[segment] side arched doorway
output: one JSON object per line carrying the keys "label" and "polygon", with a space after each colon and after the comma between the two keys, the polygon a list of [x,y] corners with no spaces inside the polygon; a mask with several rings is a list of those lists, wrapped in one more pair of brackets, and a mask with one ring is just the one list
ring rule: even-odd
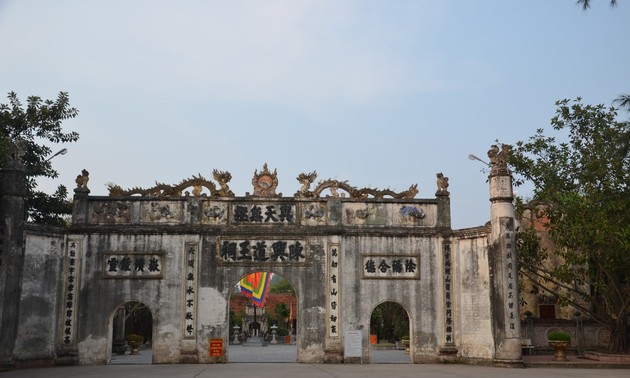
{"label": "side arched doorway", "polygon": [[409,338],[412,333],[410,328],[409,313],[401,304],[391,301],[379,303],[372,311],[370,318],[370,357],[371,363],[411,363],[411,359],[409,351]]}
{"label": "side arched doorway", "polygon": [[294,287],[287,279],[271,272],[256,271],[245,275],[234,285],[230,294],[229,309],[229,319],[230,335],[228,357],[228,363],[249,362],[263,362],[288,363],[297,361],[297,325],[298,301]]}
{"label": "side arched doorway", "polygon": [[139,301],[126,301],[117,307],[110,316],[111,346],[110,360],[112,364],[152,364],[153,317],[151,309],[145,304]]}

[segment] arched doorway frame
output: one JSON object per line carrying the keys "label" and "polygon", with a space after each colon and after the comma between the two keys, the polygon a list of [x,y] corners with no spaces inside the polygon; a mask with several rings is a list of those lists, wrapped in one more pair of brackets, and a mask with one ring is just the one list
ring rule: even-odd
{"label": "arched doorway frame", "polygon": [[[371,348],[369,337],[370,325],[371,321],[371,317],[377,307],[384,303],[392,302],[398,305],[406,312],[408,320],[408,329],[410,338],[409,353],[409,358],[411,363],[413,363],[414,349],[414,323],[415,323],[412,312],[409,310],[408,306],[395,299],[389,299],[381,300],[371,307],[371,309],[367,317],[367,322],[364,320],[363,322],[364,326],[368,331],[368,350],[371,354]],[[371,360],[371,355],[370,356],[370,362]]]}
{"label": "arched doorway frame", "polygon": [[[267,272],[281,277],[288,282],[294,291],[295,299],[294,315],[299,313],[298,309],[301,308],[299,299],[300,297],[297,286],[293,282],[293,281],[284,274],[277,273],[272,269],[262,269],[260,268],[248,270],[238,276],[237,280],[230,286],[227,303],[227,312],[226,317],[228,326],[230,323],[230,307],[232,296],[236,291],[237,284],[245,277],[250,274],[258,272]],[[295,333],[296,363],[297,361],[297,350],[299,343],[299,332]],[[300,330],[301,324],[301,320],[299,314],[296,318],[296,329]],[[230,345],[231,341],[231,330],[228,329],[227,335],[228,335],[227,345]],[[226,358],[226,363],[231,363],[228,351]],[[242,328],[240,332],[244,332]]]}
{"label": "arched doorway frame", "polygon": [[[143,304],[148,309],[151,316],[152,325],[151,330],[152,339],[155,334],[157,324],[156,319],[155,312],[145,301],[137,299],[125,299],[117,304],[113,309],[108,315],[107,325],[108,329],[107,336],[107,364],[110,364],[112,359],[112,345],[114,336],[113,335],[113,330],[114,318],[118,310],[122,308],[126,303],[133,302],[137,302]],[[153,363],[153,360],[150,362]]]}

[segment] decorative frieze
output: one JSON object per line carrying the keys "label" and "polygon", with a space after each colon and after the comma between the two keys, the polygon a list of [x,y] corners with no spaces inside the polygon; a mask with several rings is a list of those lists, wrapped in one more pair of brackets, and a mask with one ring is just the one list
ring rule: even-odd
{"label": "decorative frieze", "polygon": [[144,279],[163,278],[164,271],[163,253],[159,252],[151,253],[123,252],[112,252],[103,254],[103,274],[104,278],[115,278],[119,279],[134,278]]}
{"label": "decorative frieze", "polygon": [[97,223],[127,223],[131,221],[132,206],[130,202],[122,201],[104,201],[102,202],[96,202],[92,205],[93,209],[91,221]]}
{"label": "decorative frieze", "polygon": [[327,295],[328,301],[328,337],[339,337],[340,333],[340,311],[341,297],[339,281],[340,281],[339,274],[341,269],[340,264],[340,260],[339,245],[331,245],[328,250],[329,251],[327,260],[328,264],[327,269],[328,291]]}
{"label": "decorative frieze", "polygon": [[184,338],[191,339],[195,339],[195,332],[196,324],[195,320],[196,312],[197,286],[197,268],[199,260],[198,257],[198,243],[186,243],[185,249],[184,270],[184,302],[183,306],[184,320]]}
{"label": "decorative frieze", "polygon": [[76,314],[79,286],[81,250],[81,243],[77,240],[68,240],[66,255],[64,259],[64,273],[65,277],[64,286],[64,293],[62,309],[63,313],[61,318],[63,319],[62,333],[62,340],[65,345],[74,344],[76,341]]}
{"label": "decorative frieze", "polygon": [[206,201],[202,203],[202,207],[201,224],[224,225],[228,223],[228,207],[227,203],[223,202],[213,201]]}
{"label": "decorative frieze", "polygon": [[420,257],[416,255],[401,255],[379,254],[368,254],[362,256],[363,278],[390,279],[420,279],[420,274],[419,265]]}
{"label": "decorative frieze", "polygon": [[245,263],[268,264],[272,265],[281,264],[298,264],[306,262],[309,254],[307,241],[303,239],[230,239],[218,239],[218,245],[219,253],[218,258],[218,262],[223,263]]}
{"label": "decorative frieze", "polygon": [[305,203],[301,205],[301,224],[303,225],[314,226],[321,225],[326,223],[327,219],[326,205],[318,202],[313,202],[311,203]]}
{"label": "decorative frieze", "polygon": [[178,223],[182,221],[184,212],[183,206],[184,206],[182,202],[166,201],[156,201],[143,202],[141,205],[142,222],[159,223]]}

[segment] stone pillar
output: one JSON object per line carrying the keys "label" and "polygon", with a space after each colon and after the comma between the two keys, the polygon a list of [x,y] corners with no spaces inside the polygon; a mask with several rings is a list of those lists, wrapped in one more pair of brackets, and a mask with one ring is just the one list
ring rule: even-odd
{"label": "stone pillar", "polygon": [[121,306],[116,312],[114,316],[113,323],[113,340],[112,353],[120,354],[120,355],[124,354],[126,350],[125,343],[125,320],[126,314],[125,307]]}
{"label": "stone pillar", "polygon": [[72,225],[84,224],[88,224],[88,201],[90,190],[86,188],[79,187],[74,189],[73,205],[72,220]]}
{"label": "stone pillar", "polygon": [[437,202],[437,227],[450,229],[451,227],[450,193],[448,190],[448,177],[444,177],[442,173],[437,173],[437,190],[435,194]]}
{"label": "stone pillar", "polygon": [[26,183],[26,171],[22,162],[17,159],[8,162],[0,172],[0,307],[0,370],[9,369],[13,367],[14,360],[13,355],[18,326],[19,307],[21,294],[22,273],[24,260],[24,234]]}
{"label": "stone pillar", "polygon": [[492,168],[489,178],[491,209],[491,231],[489,243],[489,256],[492,281],[491,292],[491,299],[494,337],[495,343],[495,359],[500,363],[513,364],[522,363],[522,351],[520,337],[518,274],[516,243],[515,215],[513,203],[512,178],[507,166],[507,146],[503,145],[501,152],[496,145],[488,153],[492,163]]}

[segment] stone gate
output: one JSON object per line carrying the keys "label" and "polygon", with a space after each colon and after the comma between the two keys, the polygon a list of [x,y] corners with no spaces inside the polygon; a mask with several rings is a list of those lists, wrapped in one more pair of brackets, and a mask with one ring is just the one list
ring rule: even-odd
{"label": "stone gate", "polygon": [[[276,193],[278,174],[266,166],[252,178],[253,192],[237,197],[229,188],[230,172],[213,171],[214,181],[196,176],[177,185],[157,185],[150,189],[110,187],[109,196],[90,196],[87,171],[78,177],[71,225],[66,230],[25,224],[14,213],[23,199],[19,194],[20,166],[3,170],[2,191],[3,241],[2,248],[2,366],[33,364],[106,364],[111,357],[113,314],[125,301],[140,301],[148,306],[153,316],[153,363],[213,363],[229,361],[228,299],[236,283],[249,272],[267,271],[284,276],[294,287],[298,301],[297,358],[302,363],[350,363],[369,360],[369,329],[371,312],[380,302],[399,302],[409,313],[412,361],[418,363],[452,359],[463,361],[483,360],[505,364],[519,364],[521,357],[518,291],[511,178],[500,152],[494,156],[490,179],[491,221],[486,225],[470,229],[452,230],[448,179],[439,172],[434,198],[417,199],[417,185],[403,192],[354,187],[343,181],[325,180],[315,184],[316,172],[304,173],[297,178],[301,186],[292,197]],[[344,338],[347,331],[361,331],[363,350],[361,359],[344,356]],[[223,340],[222,356],[209,355],[211,339]]]}

